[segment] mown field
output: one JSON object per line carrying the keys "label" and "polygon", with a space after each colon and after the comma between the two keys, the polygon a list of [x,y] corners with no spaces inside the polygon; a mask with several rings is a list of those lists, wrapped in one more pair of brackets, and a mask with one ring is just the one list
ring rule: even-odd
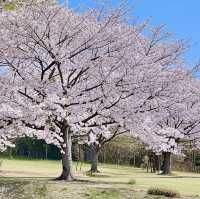
{"label": "mown field", "polygon": [[77,170],[77,163],[74,163],[74,171],[77,181],[71,182],[62,182],[54,181],[53,178],[59,175],[61,166],[59,161],[33,160],[17,160],[1,159],[2,163],[0,170],[0,198],[11,199],[37,199],[41,198],[54,199],[129,199],[138,199],[142,198],[151,199],[155,198],[160,199],[160,196],[150,196],[145,193],[149,187],[164,187],[176,190],[180,192],[182,198],[198,198],[200,195],[200,174],[178,172],[174,172],[172,176],[162,176],[155,174],[148,173],[144,170],[136,168],[116,165],[100,164],[99,168],[102,172],[97,175],[89,175],[85,172],[89,170],[89,164],[83,164],[80,170],[80,163]]}

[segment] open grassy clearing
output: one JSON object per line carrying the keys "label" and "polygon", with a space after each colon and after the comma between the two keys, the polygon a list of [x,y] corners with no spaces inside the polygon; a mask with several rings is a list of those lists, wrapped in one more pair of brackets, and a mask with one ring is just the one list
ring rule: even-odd
{"label": "open grassy clearing", "polygon": [[185,197],[196,197],[200,196],[200,174],[178,172],[174,172],[172,176],[162,176],[155,174],[147,173],[144,170],[130,167],[104,164],[100,164],[99,168],[103,173],[96,175],[86,175],[86,173],[89,169],[89,164],[83,164],[81,170],[75,172],[76,162],[74,165],[75,177],[80,180],[71,183],[51,181],[51,179],[59,175],[61,166],[59,161],[33,160],[12,160],[4,159],[0,170],[0,198],[8,198],[8,192],[10,195],[9,197],[28,199],[35,198],[59,198],[74,198],[79,199],[83,198],[90,199],[102,199],[106,198],[110,199],[118,199],[125,198],[123,199],[144,198],[163,198],[159,196],[159,197],[146,196],[146,190],[150,187],[164,187],[177,190]]}

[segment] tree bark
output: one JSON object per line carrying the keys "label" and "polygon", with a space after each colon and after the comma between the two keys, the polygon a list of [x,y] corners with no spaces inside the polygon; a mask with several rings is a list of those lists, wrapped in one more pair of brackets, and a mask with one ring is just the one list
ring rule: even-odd
{"label": "tree bark", "polygon": [[62,149],[64,153],[61,154],[62,162],[62,172],[60,176],[55,180],[58,180],[73,181],[74,179],[72,172],[72,141],[70,127],[68,126],[66,121],[65,121],[61,130],[63,134],[63,138],[64,142],[62,146]]}
{"label": "tree bark", "polygon": [[98,159],[100,148],[99,149],[98,145],[94,145],[90,148],[92,148],[91,151],[92,154],[91,159],[91,167],[90,172],[95,173],[100,173],[100,171],[98,169]]}
{"label": "tree bark", "polygon": [[163,156],[164,158],[162,168],[162,173],[160,174],[165,175],[172,173],[171,172],[171,152],[163,152]]}
{"label": "tree bark", "polygon": [[153,173],[157,173],[155,172],[160,170],[159,163],[159,157],[155,154],[153,154],[152,157],[152,169]]}

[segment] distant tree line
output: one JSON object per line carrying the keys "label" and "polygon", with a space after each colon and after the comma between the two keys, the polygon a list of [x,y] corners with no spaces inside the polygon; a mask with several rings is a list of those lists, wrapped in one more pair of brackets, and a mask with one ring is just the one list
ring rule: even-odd
{"label": "distant tree line", "polygon": [[15,141],[16,148],[8,148],[8,150],[3,154],[8,155],[12,158],[13,157],[22,157],[30,159],[42,159],[59,160],[60,158],[60,154],[59,150],[55,145],[51,144],[50,145],[46,144],[44,140],[32,139],[34,138],[26,137],[23,138],[20,138]]}
{"label": "distant tree line", "polygon": [[[142,144],[138,143],[135,139],[130,139],[125,136],[121,136],[116,138],[112,141],[104,146],[101,151],[99,155],[99,162],[106,163],[118,164],[133,165],[139,167],[142,162],[142,158],[146,152]],[[14,158],[17,157],[22,157],[30,159],[42,159],[57,160],[61,159],[59,149],[55,145],[51,144],[46,144],[45,140],[40,140],[29,137],[24,137],[16,139],[15,144],[15,148],[8,148],[3,154]],[[74,142],[72,148],[72,157],[74,161],[91,162],[91,146],[86,144],[80,145],[76,142]]]}
{"label": "distant tree line", "polygon": [[[128,165],[136,167],[141,167],[145,169],[149,172],[155,172],[161,169],[162,156],[158,156],[151,151],[147,151],[142,143],[135,139],[125,136],[118,136],[110,142],[104,145],[98,157],[98,161],[102,163],[106,163],[124,165]],[[34,139],[29,137],[17,138],[15,142],[16,148],[8,148],[2,155],[8,156],[11,158],[17,158],[38,159],[59,160],[61,159],[59,150],[56,146],[52,144],[48,144],[43,140]],[[200,158],[198,151],[185,151],[185,156],[173,156],[172,160],[173,164],[172,165],[173,169],[183,171],[187,171],[200,172]],[[86,162],[90,163],[92,159],[92,149],[90,145],[85,144],[81,145],[76,142],[74,142],[72,146],[72,158],[73,160],[81,163]]]}

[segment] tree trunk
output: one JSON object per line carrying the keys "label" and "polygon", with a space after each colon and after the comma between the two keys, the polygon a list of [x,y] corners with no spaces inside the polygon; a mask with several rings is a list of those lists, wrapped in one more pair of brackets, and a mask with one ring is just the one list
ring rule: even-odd
{"label": "tree trunk", "polygon": [[55,180],[63,180],[70,181],[74,180],[74,178],[72,172],[72,141],[70,127],[68,126],[66,120],[63,125],[62,131],[63,135],[63,138],[64,142],[62,146],[62,149],[64,153],[61,154],[62,162],[62,171],[61,175]]}
{"label": "tree trunk", "polygon": [[47,161],[48,157],[48,145],[46,143],[45,148],[45,158]]}
{"label": "tree trunk", "polygon": [[100,171],[98,169],[98,161],[99,151],[99,147],[97,145],[93,145],[91,151],[92,154],[91,159],[91,167],[90,172],[95,173],[100,173]]}
{"label": "tree trunk", "polygon": [[165,175],[172,173],[171,172],[171,152],[164,152],[163,155],[164,158],[162,168],[162,173],[160,174]]}
{"label": "tree trunk", "polygon": [[152,169],[154,174],[155,173],[157,173],[155,172],[160,170],[159,163],[159,157],[157,155],[153,154],[152,157],[152,165],[153,169]]}

